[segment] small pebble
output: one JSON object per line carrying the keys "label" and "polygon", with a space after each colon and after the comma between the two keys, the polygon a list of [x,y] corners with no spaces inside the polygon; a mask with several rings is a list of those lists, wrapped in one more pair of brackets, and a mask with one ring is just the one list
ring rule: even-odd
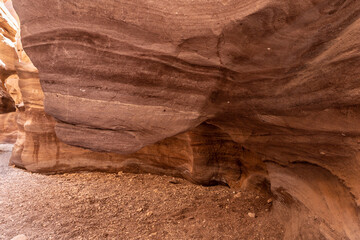
{"label": "small pebble", "polygon": [[236,193],[234,196],[234,198],[240,198],[241,197],[241,193],[239,192],[240,193]]}
{"label": "small pebble", "polygon": [[178,184],[181,182],[177,181],[179,180],[173,179],[169,181],[169,183],[174,184]]}
{"label": "small pebble", "polygon": [[249,217],[254,218],[256,217],[256,214],[251,212],[249,212],[248,215]]}
{"label": "small pebble", "polygon": [[157,233],[155,232],[153,233],[152,233],[148,236],[151,237],[157,235]]}
{"label": "small pebble", "polygon": [[19,234],[21,235],[18,235],[12,238],[11,240],[28,240],[28,238],[23,234]]}

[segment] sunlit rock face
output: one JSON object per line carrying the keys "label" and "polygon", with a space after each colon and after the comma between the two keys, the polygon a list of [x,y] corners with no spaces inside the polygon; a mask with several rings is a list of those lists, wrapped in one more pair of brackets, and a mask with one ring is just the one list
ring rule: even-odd
{"label": "sunlit rock face", "polygon": [[0,114],[15,111],[15,103],[11,97],[5,85],[5,81],[11,74],[15,73],[15,60],[17,57],[15,49],[15,36],[17,32],[18,28],[16,22],[11,15],[5,6],[4,2],[1,1],[0,4]]}
{"label": "sunlit rock face", "polygon": [[[297,1],[293,0],[219,1],[184,0],[178,1],[119,1],[19,0],[14,3],[22,24],[22,41],[24,48],[39,71],[41,86],[34,80],[38,90],[44,89],[46,116],[42,110],[42,102],[36,115],[18,117],[26,132],[41,129],[41,135],[27,135],[18,146],[17,157],[12,160],[34,171],[61,171],[81,169],[141,169],[145,171],[180,175],[198,183],[223,182],[245,176],[240,182],[244,185],[256,182],[257,176],[264,176],[271,182],[271,190],[278,197],[275,205],[282,219],[289,223],[285,239],[357,239],[360,234],[359,216],[360,190],[359,120],[360,30],[360,1],[336,0]],[[37,78],[24,72],[20,78]],[[28,91],[28,97],[38,96]],[[38,116],[29,121],[30,116]]]}
{"label": "sunlit rock face", "polygon": [[16,21],[9,11],[6,5],[3,1],[0,1],[0,143],[14,143],[17,137],[16,110],[16,105],[21,103],[21,95],[17,83],[16,70],[15,65],[17,60],[16,47],[15,49],[16,41],[15,36],[18,30],[18,26]]}
{"label": "sunlit rock face", "polygon": [[16,72],[15,67],[15,63],[14,59],[16,59],[17,55],[15,50],[15,46],[16,42],[15,37],[18,30],[18,26],[16,21],[11,14],[5,4],[3,0],[1,0],[0,3],[0,77],[2,82],[4,83],[5,79],[12,74]]}

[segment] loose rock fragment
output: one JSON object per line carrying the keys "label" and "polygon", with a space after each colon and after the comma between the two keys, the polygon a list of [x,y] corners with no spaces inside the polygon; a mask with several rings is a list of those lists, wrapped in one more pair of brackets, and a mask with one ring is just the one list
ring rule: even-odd
{"label": "loose rock fragment", "polygon": [[18,235],[12,238],[11,240],[28,240],[28,238],[23,234],[19,234],[21,235]]}

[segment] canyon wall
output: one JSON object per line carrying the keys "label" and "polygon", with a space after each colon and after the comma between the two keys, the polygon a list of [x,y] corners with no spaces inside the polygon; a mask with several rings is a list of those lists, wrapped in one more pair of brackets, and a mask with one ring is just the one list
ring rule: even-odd
{"label": "canyon wall", "polygon": [[0,1],[0,143],[15,143],[17,136],[16,115],[16,105],[21,104],[21,95],[18,86],[15,66],[17,57],[16,48],[16,39],[15,37],[19,28],[17,22],[11,14],[3,1]]}
{"label": "canyon wall", "polygon": [[19,134],[11,162],[30,171],[48,173],[85,170],[148,172],[180,176],[199,184],[223,184],[235,187],[260,187],[265,191],[269,185],[276,199],[274,203],[275,212],[287,224],[285,239],[357,239],[360,234],[359,206],[360,202],[359,110],[360,40],[360,2],[353,0],[335,0],[297,1],[293,0],[219,1],[185,0],[177,1],[121,0],[93,1],[17,0],[14,4],[21,21],[21,41],[29,59],[18,42],[16,47],[19,58],[16,69],[26,110],[18,113]]}
{"label": "canyon wall", "polygon": [[[97,152],[69,145],[59,140],[55,132],[55,119],[44,112],[44,94],[40,83],[38,71],[29,58],[22,47],[22,43],[19,34],[12,32],[13,41],[10,49],[16,54],[6,58],[1,55],[0,59],[5,58],[11,63],[16,74],[7,77],[7,93],[20,110],[10,115],[2,115],[3,119],[0,125],[3,130],[0,142],[9,141],[10,128],[17,130],[11,132],[11,137],[17,136],[17,138],[10,163],[33,172],[56,173],[84,170],[95,170],[113,172],[123,171],[134,172],[149,172],[159,174],[166,174],[185,178],[195,183],[207,185],[219,184],[239,186],[242,166],[240,162],[240,155],[246,154],[238,144],[232,141],[230,137],[219,129],[208,124],[203,124],[192,131],[181,134],[144,148],[136,153],[124,155],[107,152]],[[9,17],[11,12],[15,13],[10,4],[4,9]],[[256,167],[253,172],[262,173],[263,169]],[[5,16],[3,22],[9,21]],[[222,151],[215,151],[214,146],[218,149]]]}

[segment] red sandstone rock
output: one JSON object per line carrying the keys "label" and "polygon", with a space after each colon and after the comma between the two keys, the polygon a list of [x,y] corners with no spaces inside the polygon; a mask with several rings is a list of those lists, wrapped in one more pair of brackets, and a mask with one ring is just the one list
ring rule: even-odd
{"label": "red sandstone rock", "polygon": [[[43,113],[41,89],[35,71],[18,70],[19,77],[24,80],[23,97],[39,99],[25,101],[29,106],[37,101],[38,108],[29,108],[19,116],[19,125],[23,127],[23,137],[19,137],[13,162],[30,170],[51,172],[84,169],[112,170],[124,168],[133,171],[138,168],[144,171],[180,175],[198,183],[224,182],[238,178],[242,171],[241,185],[263,188],[270,182],[272,191],[277,197],[274,206],[288,224],[286,239],[357,239],[360,234],[359,208],[360,200],[359,118],[360,32],[360,1],[297,1],[293,0],[219,1],[112,1],[39,1],[17,0],[15,6],[22,22],[22,40],[24,48],[38,69],[45,98],[45,111],[57,120]],[[81,148],[122,154],[93,152]],[[36,89],[40,95],[33,95],[29,89]]]}
{"label": "red sandstone rock", "polygon": [[[13,77],[8,77],[16,72],[15,65],[17,57],[15,49],[15,36],[18,30],[18,26],[16,21],[6,7],[2,0],[0,2],[0,143],[11,143],[15,142],[17,136],[16,115],[17,114],[13,113],[16,109],[15,105],[18,103],[13,99],[19,92],[15,90],[17,83]],[[19,95],[16,101],[21,102],[21,96]]]}
{"label": "red sandstone rock", "polygon": [[[55,120],[43,111],[43,101],[44,97],[38,76],[38,72],[22,48],[21,43],[18,38],[16,49],[18,54],[14,60],[18,77],[14,76],[7,78],[7,84],[14,83],[9,79],[18,81],[24,103],[26,109],[17,113],[18,137],[14,149],[11,163],[30,171],[50,173],[83,170],[96,170],[116,172],[120,170],[134,172],[150,172],[160,174],[166,174],[183,177],[195,183],[207,185],[218,184],[236,184],[239,180],[241,172],[240,157],[242,153],[241,147],[219,129],[205,123],[193,131],[165,140],[151,146],[146,147],[137,153],[125,155],[95,152],[67,145],[60,141],[55,134]],[[14,97],[18,102],[17,85],[13,84],[9,94],[15,92]],[[213,147],[224,150],[217,152]],[[220,137],[214,138],[214,133]]]}
{"label": "red sandstone rock", "polygon": [[13,113],[4,114],[0,114],[0,143],[15,143],[15,142],[17,138],[17,129],[18,131],[16,119],[17,119],[17,113],[15,112],[11,112]]}
{"label": "red sandstone rock", "polygon": [[0,3],[0,77],[3,82],[7,77],[15,72],[15,63],[14,59],[17,59],[15,48],[15,36],[18,30],[18,26],[16,21],[7,8],[8,4],[5,3],[1,0]]}
{"label": "red sandstone rock", "polygon": [[15,111],[15,106],[14,102],[10,96],[7,92],[5,85],[5,79],[9,76],[16,71],[15,68],[15,63],[14,59],[16,59],[15,43],[15,37],[18,27],[15,20],[14,20],[2,1],[0,3],[0,114]]}
{"label": "red sandstone rock", "polygon": [[0,87],[0,113],[6,113],[15,111],[15,103],[13,99],[11,97],[6,91],[7,90],[3,89]]}

